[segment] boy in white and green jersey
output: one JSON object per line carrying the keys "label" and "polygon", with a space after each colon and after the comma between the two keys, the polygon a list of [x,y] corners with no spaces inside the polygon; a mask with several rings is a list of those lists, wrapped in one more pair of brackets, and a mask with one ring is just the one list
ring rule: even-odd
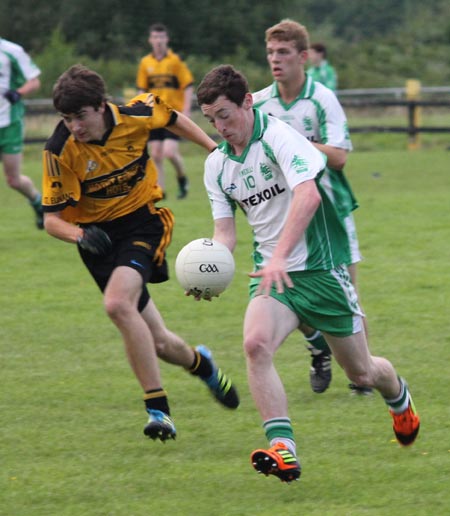
{"label": "boy in white and green jersey", "polygon": [[243,335],[249,387],[262,421],[270,449],[257,449],[250,455],[253,468],[266,475],[274,475],[286,482],[299,479],[301,473],[285,390],[274,365],[274,355],[289,335],[302,323],[321,331],[348,378],[356,384],[377,389],[388,404],[394,421],[394,432],[401,445],[413,444],[419,430],[420,421],[412,403],[408,388],[387,359],[370,356],[356,292],[342,258],[348,254],[342,221],[320,183],[320,175],[325,166],[323,154],[290,126],[255,109],[246,78],[230,65],[221,65],[207,74],[197,88],[197,99],[203,114],[225,140],[206,160],[204,178],[214,221],[213,238],[233,251],[236,244],[235,210],[241,207],[254,233],[254,270],[250,275],[250,298],[245,315]]}
{"label": "boy in white and green jersey", "polygon": [[[249,145],[241,156],[234,155],[231,146],[224,141],[215,152],[210,155],[206,163],[205,182],[211,204],[214,219],[232,217],[237,206],[243,210],[254,233],[253,256],[255,271],[265,267],[270,260],[285,224],[290,203],[296,186],[311,179],[317,180],[326,166],[324,156],[319,152],[294,130],[277,119],[255,109],[255,124]],[[332,269],[346,261],[348,251],[347,246],[334,246],[332,237],[345,240],[345,230],[334,208],[322,192],[322,206],[314,215],[302,238],[296,243],[287,259],[287,272]],[[221,170],[218,175],[212,171]],[[318,181],[319,189],[323,191]]]}
{"label": "boy in white and green jersey", "polygon": [[21,100],[22,93],[17,90],[28,81],[37,78],[41,72],[21,46],[6,40],[0,38],[0,90],[1,94],[0,99],[0,128],[8,126],[15,122],[22,120],[24,113],[24,106]]}
{"label": "boy in white and green jersey", "polygon": [[[268,61],[275,80],[273,84],[253,94],[254,103],[256,107],[281,119],[290,125],[327,155],[328,162],[321,179],[321,183],[335,207],[346,229],[349,253],[345,261],[348,266],[352,280],[356,286],[356,265],[361,259],[355,224],[352,212],[358,205],[343,170],[348,154],[352,149],[345,112],[333,92],[306,74],[304,66],[308,56],[309,38],[306,29],[299,24],[290,20],[284,20],[266,30],[266,49]],[[314,392],[321,393],[327,389],[331,381],[331,355],[321,333],[302,324],[300,328],[305,335],[312,358],[310,373],[310,383]],[[371,389],[360,389],[356,386],[351,385],[355,392],[369,394]]]}
{"label": "boy in white and green jersey", "polygon": [[40,194],[29,177],[21,174],[23,139],[24,127],[23,123],[24,115],[24,108],[22,97],[34,91],[40,87],[39,76],[41,72],[21,46],[7,40],[0,38],[0,153],[6,178],[9,186],[19,192],[28,199],[35,213],[37,228],[43,229],[43,217]]}
{"label": "boy in white and green jersey", "polygon": [[[264,112],[274,116],[287,123],[310,141],[333,147],[348,152],[352,149],[346,118],[343,110],[334,94],[328,89],[306,76],[302,89],[298,97],[291,104],[286,104],[282,99],[277,82],[253,94],[254,106]],[[325,189],[330,199],[346,226],[353,229],[348,235],[351,254],[344,262],[349,265],[358,262],[361,258],[358,246],[352,212],[358,205],[349,183],[342,170],[334,169],[330,166],[326,166],[320,182]],[[348,223],[344,220],[349,218]]]}

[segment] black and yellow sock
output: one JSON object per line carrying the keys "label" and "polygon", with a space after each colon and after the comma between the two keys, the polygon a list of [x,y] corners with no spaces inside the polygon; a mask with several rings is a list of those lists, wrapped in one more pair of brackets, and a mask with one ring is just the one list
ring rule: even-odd
{"label": "black and yellow sock", "polygon": [[194,349],[195,356],[192,364],[188,371],[195,376],[199,376],[204,379],[209,378],[213,372],[213,368],[209,359],[201,354],[200,352]]}
{"label": "black and yellow sock", "polygon": [[161,388],[157,389],[146,391],[143,397],[146,407],[146,409],[158,410],[165,413],[165,414],[170,415],[170,411],[168,403],[167,395],[166,391]]}

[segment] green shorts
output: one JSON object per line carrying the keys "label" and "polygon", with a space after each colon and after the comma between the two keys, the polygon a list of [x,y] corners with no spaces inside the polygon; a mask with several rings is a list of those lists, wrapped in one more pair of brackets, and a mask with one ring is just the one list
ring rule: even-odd
{"label": "green shorts", "polygon": [[0,153],[9,154],[18,154],[22,152],[23,146],[23,122],[19,120],[6,127],[0,128]]}
{"label": "green shorts", "polygon": [[[340,266],[328,271],[301,271],[288,273],[294,285],[291,289],[286,287],[282,294],[277,292],[274,286],[269,295],[289,307],[292,312],[296,314],[302,323],[337,337],[343,337],[351,335],[361,330],[361,318],[363,314],[359,306],[356,292],[352,284],[346,266]],[[260,281],[259,277],[250,281],[249,289],[250,297],[253,298]]]}

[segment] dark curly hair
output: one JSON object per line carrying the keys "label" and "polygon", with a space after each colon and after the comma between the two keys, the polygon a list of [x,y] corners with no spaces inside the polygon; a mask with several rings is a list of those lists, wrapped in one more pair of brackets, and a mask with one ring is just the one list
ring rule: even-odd
{"label": "dark curly hair", "polygon": [[59,77],[53,89],[53,103],[56,110],[63,114],[78,113],[83,107],[90,106],[97,110],[106,99],[106,87],[103,78],[97,73],[80,64],[71,67]]}
{"label": "dark curly hair", "polygon": [[221,65],[216,67],[206,74],[197,89],[197,100],[199,105],[207,104],[211,104],[216,101],[219,96],[223,96],[239,106],[243,103],[245,96],[249,91],[248,82],[242,73],[238,71],[230,65]]}

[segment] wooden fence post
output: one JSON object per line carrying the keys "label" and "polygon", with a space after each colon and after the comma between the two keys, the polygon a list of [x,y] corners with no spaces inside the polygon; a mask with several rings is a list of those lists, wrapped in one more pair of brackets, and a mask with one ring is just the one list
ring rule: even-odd
{"label": "wooden fence post", "polygon": [[414,102],[420,99],[421,84],[419,80],[413,79],[408,79],[405,86],[406,92],[406,98],[410,102],[408,106],[408,149],[413,150],[420,148],[420,136],[418,129],[421,124],[421,108]]}

